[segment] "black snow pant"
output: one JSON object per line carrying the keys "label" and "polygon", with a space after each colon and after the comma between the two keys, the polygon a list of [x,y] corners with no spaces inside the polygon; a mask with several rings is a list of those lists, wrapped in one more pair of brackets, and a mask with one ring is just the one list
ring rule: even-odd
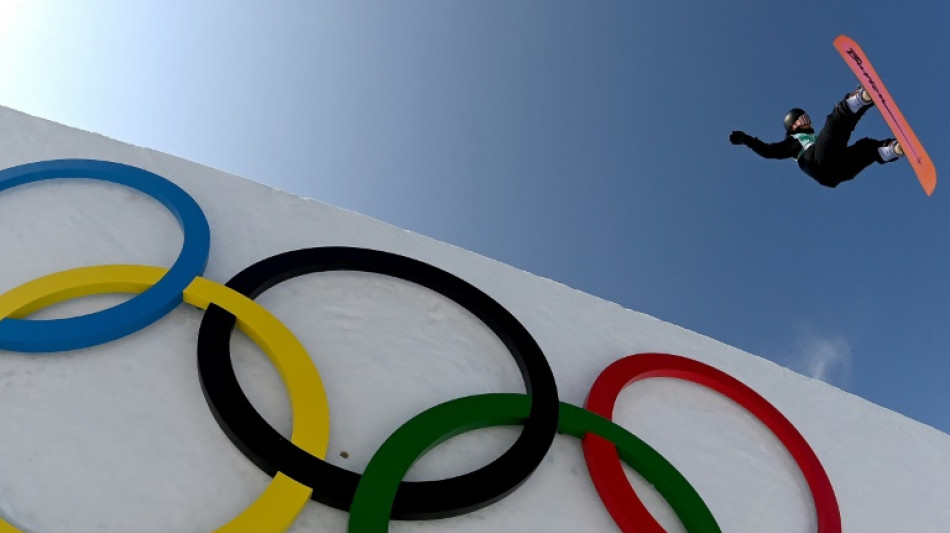
{"label": "black snow pant", "polygon": [[849,146],[850,138],[859,120],[871,106],[866,106],[852,114],[843,100],[837,104],[829,115],[814,144],[801,155],[798,162],[801,169],[822,185],[833,188],[845,181],[851,180],[872,163],[883,163],[877,150],[885,141],[868,138],[863,138]]}

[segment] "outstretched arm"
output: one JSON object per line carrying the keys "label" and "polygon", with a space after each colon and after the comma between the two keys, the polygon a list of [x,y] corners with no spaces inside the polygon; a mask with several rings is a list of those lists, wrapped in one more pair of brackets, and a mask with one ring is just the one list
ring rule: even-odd
{"label": "outstretched arm", "polygon": [[783,159],[796,157],[801,150],[801,144],[790,136],[779,142],[775,143],[766,143],[741,131],[733,131],[730,135],[730,142],[735,145],[746,145],[761,157],[772,159]]}

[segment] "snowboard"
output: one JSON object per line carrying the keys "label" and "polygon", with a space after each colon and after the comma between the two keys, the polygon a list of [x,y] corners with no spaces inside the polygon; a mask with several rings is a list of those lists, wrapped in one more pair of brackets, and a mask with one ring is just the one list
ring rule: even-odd
{"label": "snowboard", "polygon": [[865,54],[854,40],[844,35],[839,35],[834,41],[834,45],[871,97],[884,119],[903,149],[906,158],[910,163],[921,185],[928,196],[932,194],[936,185],[936,170],[933,163],[910,126],[904,117]]}

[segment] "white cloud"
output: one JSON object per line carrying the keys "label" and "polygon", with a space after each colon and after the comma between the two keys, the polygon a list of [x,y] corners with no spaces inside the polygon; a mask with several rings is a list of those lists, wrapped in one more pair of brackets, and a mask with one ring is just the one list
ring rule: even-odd
{"label": "white cloud", "polygon": [[843,335],[820,333],[812,327],[804,327],[800,330],[790,355],[790,367],[795,370],[811,377],[839,387],[846,387],[850,381],[851,372],[852,348],[850,343]]}

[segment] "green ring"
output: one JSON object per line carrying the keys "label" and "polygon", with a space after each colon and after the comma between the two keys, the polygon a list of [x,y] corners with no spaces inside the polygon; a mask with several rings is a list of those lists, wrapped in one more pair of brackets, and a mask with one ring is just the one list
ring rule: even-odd
{"label": "green ring", "polygon": [[[468,431],[492,426],[519,425],[528,417],[532,397],[522,394],[494,393],[464,397],[435,406],[414,417],[395,431],[374,454],[366,468],[355,494],[350,510],[348,529],[350,533],[387,532],[391,509],[399,484],[414,462],[428,451],[444,441]],[[665,458],[636,436],[612,421],[577,406],[560,402],[558,431],[580,438],[589,432],[598,435],[614,443],[622,460],[652,484],[673,510],[688,532],[722,533],[714,517],[693,487]]]}

